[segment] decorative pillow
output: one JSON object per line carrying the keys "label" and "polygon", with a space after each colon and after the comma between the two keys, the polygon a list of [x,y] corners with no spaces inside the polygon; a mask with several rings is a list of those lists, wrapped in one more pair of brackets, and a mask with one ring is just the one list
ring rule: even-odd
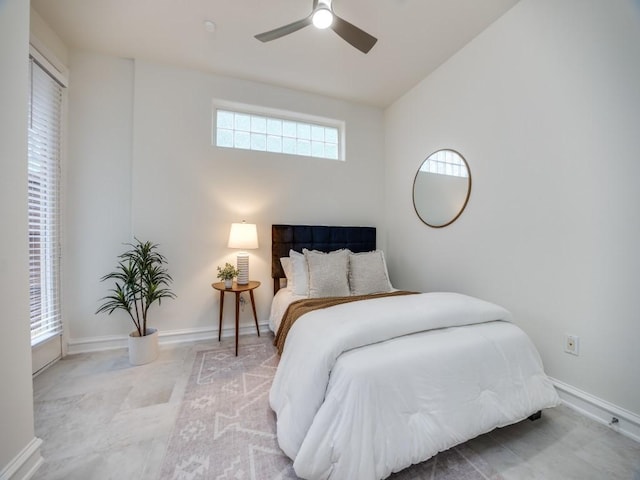
{"label": "decorative pillow", "polygon": [[351,253],[349,257],[349,280],[350,290],[352,295],[362,295],[378,293],[390,292],[392,288],[389,278],[383,252],[380,249],[375,251],[362,253]]}
{"label": "decorative pillow", "polygon": [[294,294],[308,296],[309,294],[309,277],[306,256],[293,250],[290,250],[289,255],[292,269],[291,284],[291,289]]}
{"label": "decorative pillow", "polygon": [[345,249],[326,253],[304,249],[303,252],[307,260],[309,275],[309,298],[326,297],[332,297],[349,296],[350,292],[348,280],[349,250]]}
{"label": "decorative pillow", "polygon": [[287,282],[287,287],[293,290],[294,283],[292,266],[290,257],[281,257],[280,262],[284,272]]}

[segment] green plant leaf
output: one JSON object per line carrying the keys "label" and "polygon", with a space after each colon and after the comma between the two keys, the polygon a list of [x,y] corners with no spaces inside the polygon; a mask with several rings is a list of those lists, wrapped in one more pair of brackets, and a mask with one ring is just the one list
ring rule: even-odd
{"label": "green plant leaf", "polygon": [[102,298],[103,302],[95,313],[111,314],[117,310],[122,310],[127,312],[141,336],[146,331],[147,313],[152,304],[156,302],[160,305],[163,298],[177,298],[169,287],[173,280],[166,269],[167,259],[158,252],[158,245],[148,241],[143,243],[135,237],[135,243],[128,243],[129,249],[118,256],[119,260],[115,270],[103,276],[100,281],[113,281],[115,285],[110,294]]}

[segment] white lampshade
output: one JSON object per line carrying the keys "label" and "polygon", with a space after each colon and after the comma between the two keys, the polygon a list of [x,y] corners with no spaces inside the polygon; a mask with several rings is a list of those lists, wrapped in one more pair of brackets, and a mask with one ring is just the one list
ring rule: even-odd
{"label": "white lampshade", "polygon": [[236,248],[245,250],[250,249],[256,249],[259,247],[258,243],[257,228],[255,224],[249,224],[244,222],[242,223],[232,223],[228,243],[228,248]]}
{"label": "white lampshade", "polygon": [[[258,243],[257,228],[255,224],[248,224],[243,221],[242,223],[232,223],[228,243],[228,248],[235,248],[244,250],[251,249],[258,249]],[[245,285],[249,283],[249,256],[247,252],[242,251],[237,254],[237,268],[239,272],[237,278],[237,285]]]}

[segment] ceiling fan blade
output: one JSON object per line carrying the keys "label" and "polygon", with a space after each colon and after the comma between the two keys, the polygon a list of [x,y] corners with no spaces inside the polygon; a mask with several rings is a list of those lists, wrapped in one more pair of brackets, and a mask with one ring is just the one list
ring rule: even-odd
{"label": "ceiling fan blade", "polygon": [[331,27],[333,31],[353,46],[364,53],[368,53],[378,40],[369,34],[343,19],[334,14],[334,19]]}
{"label": "ceiling fan blade", "polygon": [[312,23],[312,19],[311,15],[305,18],[287,25],[280,27],[270,31],[255,35],[255,38],[263,42],[271,41],[281,37],[295,32],[311,24]]}

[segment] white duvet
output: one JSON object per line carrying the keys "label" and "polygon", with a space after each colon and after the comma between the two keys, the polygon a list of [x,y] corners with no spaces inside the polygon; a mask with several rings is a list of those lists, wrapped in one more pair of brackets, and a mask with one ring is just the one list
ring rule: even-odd
{"label": "white duvet", "polygon": [[381,479],[412,464],[426,460],[437,453],[492,429],[522,420],[535,412],[559,404],[558,396],[543,370],[538,353],[526,334],[510,322],[510,312],[494,304],[456,293],[428,293],[355,302],[315,311],[302,316],[290,330],[270,394],[270,403],[277,416],[277,434],[280,447],[293,460],[295,473],[304,479]]}
{"label": "white duvet", "polygon": [[287,308],[292,302],[308,298],[308,296],[296,295],[289,287],[279,289],[275,295],[272,301],[269,320],[269,327],[274,334],[278,332],[279,325]]}

